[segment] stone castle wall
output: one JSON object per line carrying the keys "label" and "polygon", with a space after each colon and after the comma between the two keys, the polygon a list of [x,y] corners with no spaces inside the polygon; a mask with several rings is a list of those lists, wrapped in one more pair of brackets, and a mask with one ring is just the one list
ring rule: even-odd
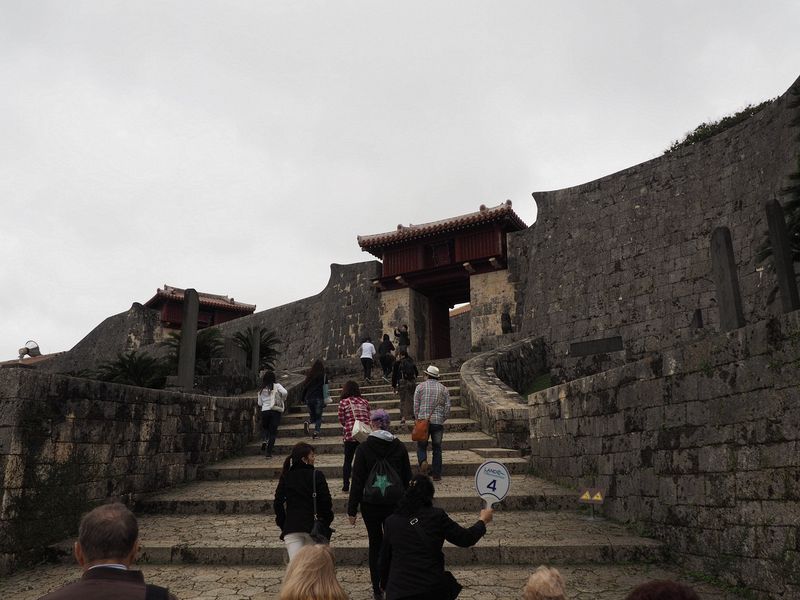
{"label": "stone castle wall", "polygon": [[718,322],[709,257],[711,229],[727,225],[732,233],[746,318],[751,323],[772,314],[766,298],[776,284],[774,277],[755,262],[756,249],[764,238],[767,226],[762,203],[778,195],[789,174],[795,170],[798,151],[797,131],[788,124],[797,111],[789,108],[789,92],[746,121],[707,140],[583,185],[556,191],[533,193],[538,206],[537,222],[527,230],[509,235],[509,260],[517,296],[515,331],[546,338],[554,368],[566,371],[565,378],[582,375],[568,360],[571,343],[621,335],[627,360],[691,339],[693,314],[699,309],[706,327],[715,329]]}
{"label": "stone castle wall", "polygon": [[135,302],[128,311],[108,317],[81,340],[71,350],[59,354],[38,364],[37,368],[43,371],[58,373],[80,373],[81,371],[95,369],[99,363],[115,359],[118,354],[150,346],[163,337],[159,312]]}
{"label": "stone castle wall", "polygon": [[16,565],[39,559],[45,547],[75,533],[80,515],[93,505],[111,499],[132,500],[136,495],[193,480],[198,467],[239,451],[256,436],[256,409],[254,397],[223,398],[139,388],[41,372],[35,369],[14,366],[0,369],[0,574],[9,572]]}
{"label": "stone castle wall", "polygon": [[800,598],[800,368],[800,310],[787,315],[659,353],[637,362],[545,390],[529,396],[531,459],[533,473],[573,487],[599,487],[607,491],[603,512],[613,519],[636,523],[643,533],[663,539],[686,567],[773,597]]}
{"label": "stone castle wall", "polygon": [[315,358],[327,360],[343,359],[355,356],[363,336],[368,335],[374,340],[379,338],[381,330],[378,293],[370,282],[378,276],[380,266],[377,260],[347,265],[332,264],[330,278],[324,290],[317,295],[269,309],[216,326],[227,337],[252,326],[274,330],[283,343],[280,348],[281,354],[276,364],[278,369],[288,369],[306,366]]}

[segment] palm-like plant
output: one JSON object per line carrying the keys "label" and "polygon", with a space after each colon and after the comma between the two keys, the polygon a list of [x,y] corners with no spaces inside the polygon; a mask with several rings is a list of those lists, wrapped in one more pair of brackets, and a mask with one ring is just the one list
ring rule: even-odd
{"label": "palm-like plant", "polygon": [[[223,357],[224,353],[224,343],[222,333],[217,329],[204,329],[198,332],[196,341],[195,368],[197,375],[208,375],[210,371],[211,359]],[[175,373],[177,369],[181,340],[181,332],[171,332],[164,340],[160,342],[160,346],[168,348],[167,361],[171,372]]]}
{"label": "palm-like plant", "polygon": [[[260,333],[259,370],[274,370],[274,363],[279,354],[276,346],[282,342],[274,331],[270,330],[260,329]],[[248,369],[252,368],[251,362],[252,358],[252,348],[251,341],[254,327],[250,326],[244,331],[236,332],[233,337],[234,343],[246,353],[246,366]]]}
{"label": "palm-like plant", "polygon": [[100,364],[97,371],[97,378],[104,381],[158,389],[163,388],[168,370],[168,365],[163,361],[153,357],[146,353],[134,350],[118,354],[116,359]]}

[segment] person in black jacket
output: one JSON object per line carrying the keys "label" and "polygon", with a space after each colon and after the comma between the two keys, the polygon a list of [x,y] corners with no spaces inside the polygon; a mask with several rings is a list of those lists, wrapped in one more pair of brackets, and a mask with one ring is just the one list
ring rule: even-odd
{"label": "person in black jacket", "polygon": [[[388,413],[381,408],[372,412],[370,418],[373,431],[364,443],[359,444],[355,456],[352,473],[352,481],[348,503],[348,513],[350,524],[355,525],[359,504],[369,538],[369,563],[373,592],[376,599],[384,597],[379,585],[378,559],[383,537],[383,522],[396,508],[396,499],[391,503],[367,501],[367,498],[375,495],[373,490],[365,490],[365,486],[377,487],[368,480],[376,464],[383,460],[393,470],[398,486],[405,490],[412,475],[408,452],[404,444],[387,430],[390,423]],[[391,477],[387,478],[383,475],[383,492],[387,491]],[[387,498],[396,497],[387,493]],[[400,498],[399,490],[396,498]]]}
{"label": "person in black jacket", "polygon": [[486,525],[492,520],[493,512],[491,508],[481,510],[479,520],[469,528],[462,527],[451,519],[443,509],[433,507],[434,485],[428,476],[419,474],[413,478],[395,513],[386,519],[384,526],[384,536],[380,557],[380,586],[386,593],[387,600],[448,600],[456,597],[461,588],[452,576],[444,571],[444,555],[442,551],[444,540],[461,547],[468,547],[477,543],[486,532]]}
{"label": "person in black jacket", "polygon": [[314,424],[314,430],[312,438],[315,439],[319,436],[322,423],[322,416],[325,405],[324,402],[324,385],[327,381],[324,364],[322,360],[316,359],[308,371],[302,384],[303,394],[303,400],[308,409],[309,415],[309,420],[304,422],[304,429],[307,436],[309,433],[310,425]]}
{"label": "person in black jacket", "polygon": [[301,442],[295,445],[289,457],[285,460],[280,478],[275,493],[273,506],[276,516],[275,522],[281,530],[281,538],[286,544],[290,561],[297,551],[304,546],[315,543],[310,534],[314,520],[313,496],[314,478],[316,479],[317,507],[317,517],[329,525],[333,520],[332,500],[324,473],[314,468],[315,455],[314,448],[309,444]]}

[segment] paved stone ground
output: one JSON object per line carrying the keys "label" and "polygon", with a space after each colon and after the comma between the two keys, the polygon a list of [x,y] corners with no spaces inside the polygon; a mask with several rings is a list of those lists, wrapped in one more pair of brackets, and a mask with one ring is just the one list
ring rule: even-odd
{"label": "paved stone ground", "polygon": [[[275,567],[168,566],[148,565],[142,568],[148,581],[166,586],[182,600],[263,600],[276,599],[284,572],[283,568]],[[659,565],[631,565],[613,566],[558,566],[566,580],[569,600],[622,600],[631,589],[640,583],[657,578],[680,579],[692,585],[700,593],[702,600],[734,600],[737,596],[687,578],[682,578],[671,568]],[[460,599],[500,600],[520,598],[520,592],[532,568],[520,567],[472,568],[453,568],[454,574],[464,587]],[[22,572],[0,582],[0,598],[11,600],[35,600],[43,594],[79,577],[77,566],[55,565]],[[363,568],[338,568],[337,576],[353,600],[371,600],[367,570]]]}

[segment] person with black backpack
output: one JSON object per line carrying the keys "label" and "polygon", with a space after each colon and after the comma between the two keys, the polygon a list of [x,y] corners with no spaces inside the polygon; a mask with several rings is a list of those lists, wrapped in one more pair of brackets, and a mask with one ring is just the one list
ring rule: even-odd
{"label": "person with black backpack", "polygon": [[352,480],[347,511],[350,524],[355,525],[359,506],[361,511],[367,531],[369,543],[369,563],[373,594],[376,600],[384,597],[379,585],[378,559],[383,537],[383,521],[393,513],[412,476],[408,452],[403,442],[388,431],[390,422],[388,413],[382,409],[372,411],[370,419],[373,432],[364,443],[359,444],[355,456],[352,473]]}
{"label": "person with black backpack", "polygon": [[416,387],[416,379],[418,375],[418,370],[416,365],[412,358],[404,350],[398,353],[398,358],[393,367],[391,381],[393,389],[400,395],[400,403],[401,425],[405,425],[407,420],[413,420],[413,398]]}

